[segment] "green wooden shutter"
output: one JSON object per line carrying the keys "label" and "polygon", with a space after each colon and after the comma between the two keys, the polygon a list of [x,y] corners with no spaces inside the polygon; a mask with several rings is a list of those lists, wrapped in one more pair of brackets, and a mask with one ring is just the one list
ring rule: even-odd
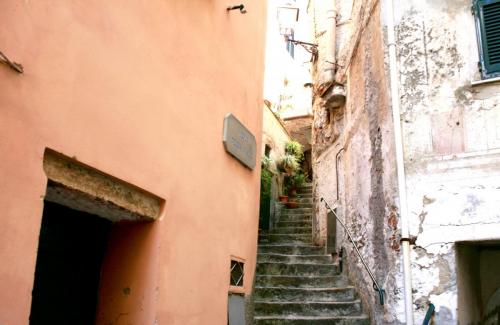
{"label": "green wooden shutter", "polygon": [[475,11],[477,19],[476,25],[477,23],[480,32],[478,33],[480,37],[479,41],[480,49],[481,63],[483,78],[491,77],[500,75],[500,0],[476,0],[475,5]]}

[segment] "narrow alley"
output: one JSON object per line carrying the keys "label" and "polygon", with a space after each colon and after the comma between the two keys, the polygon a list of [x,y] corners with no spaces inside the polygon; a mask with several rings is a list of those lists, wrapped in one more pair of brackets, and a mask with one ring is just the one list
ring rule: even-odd
{"label": "narrow alley", "polygon": [[0,325],[322,325],[327,324],[422,325],[498,325],[500,316],[500,0],[254,0],[43,1],[3,0],[0,4],[0,194]]}

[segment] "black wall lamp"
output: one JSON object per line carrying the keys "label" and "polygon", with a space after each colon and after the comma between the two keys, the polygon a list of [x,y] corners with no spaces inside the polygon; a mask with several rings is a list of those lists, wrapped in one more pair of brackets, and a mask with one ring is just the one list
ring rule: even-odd
{"label": "black wall lamp", "polygon": [[226,8],[227,11],[235,10],[239,10],[241,14],[246,14],[247,12],[243,4],[239,4],[241,5],[230,6]]}

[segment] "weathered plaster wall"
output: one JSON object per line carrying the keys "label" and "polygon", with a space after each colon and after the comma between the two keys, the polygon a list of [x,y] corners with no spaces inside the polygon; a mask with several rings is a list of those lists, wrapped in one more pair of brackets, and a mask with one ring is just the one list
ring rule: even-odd
{"label": "weathered plaster wall", "polygon": [[[407,185],[410,216],[410,234],[418,237],[412,253],[413,295],[416,323],[421,323],[431,301],[437,308],[435,320],[437,324],[455,324],[457,320],[457,269],[455,243],[463,241],[499,240],[500,234],[500,215],[498,208],[500,201],[500,135],[500,86],[498,82],[476,85],[471,83],[479,79],[477,41],[470,0],[413,1],[395,2],[397,49]],[[346,84],[347,101],[344,107],[327,110],[319,95],[314,97],[313,147],[315,151],[315,186],[316,212],[314,223],[317,244],[325,240],[325,211],[317,201],[322,195],[334,202],[336,195],[335,157],[341,148],[346,148],[339,156],[339,191],[343,217],[355,235],[362,251],[386,288],[389,301],[383,309],[370,302],[375,323],[392,324],[405,322],[400,264],[398,202],[396,197],[393,140],[387,84],[387,58],[385,36],[385,10],[378,1],[355,1],[345,8],[346,1],[338,1],[336,82]],[[363,289],[370,284],[363,270],[350,258],[350,275],[361,290],[365,302],[373,298],[373,293]],[[316,30],[316,36],[320,42],[320,50],[329,44],[322,37],[322,30]]]}
{"label": "weathered plaster wall", "polygon": [[477,41],[470,0],[450,1],[435,1],[407,1],[396,7],[397,42],[404,142],[411,234],[417,236],[416,246],[412,253],[412,268],[416,322],[421,322],[430,301],[437,307],[436,322],[440,324],[455,324],[457,320],[457,304],[456,242],[500,239],[500,213],[498,209],[500,202],[500,115],[500,85],[496,83],[474,86],[470,83],[479,79]]}
{"label": "weathered plaster wall", "polygon": [[373,290],[371,281],[343,232],[338,232],[337,244],[345,248],[348,274],[360,293],[366,309],[372,316],[374,323],[381,324],[396,324],[400,307],[402,282],[399,272],[400,264],[398,218],[395,198],[396,190],[394,147],[391,112],[389,105],[388,82],[385,69],[383,34],[380,19],[380,5],[375,5],[371,2],[355,2],[350,22],[352,35],[358,35],[359,39],[346,38],[345,42],[338,45],[339,62],[345,62],[344,77],[339,69],[337,83],[344,79],[347,93],[345,106],[332,109],[325,109],[322,99],[315,97],[315,123],[313,129],[315,215],[313,224],[316,244],[324,244],[326,237],[326,210],[319,201],[322,196],[332,204],[337,198],[337,184],[336,167],[338,171],[339,214],[353,235],[359,249],[378,280],[387,292],[387,300],[384,306],[380,306],[377,294]]}
{"label": "weathered plaster wall", "polygon": [[[282,121],[272,111],[269,107],[265,106],[263,110],[262,146],[262,156],[264,156],[265,145],[269,146],[271,149],[269,157],[272,160],[270,169],[274,174],[271,190],[272,192],[272,197],[277,200],[279,195],[283,193],[283,176],[278,171],[276,165],[277,161],[285,154],[285,144],[292,139],[291,137]],[[271,215],[275,215],[275,209],[274,204],[271,204]]]}
{"label": "weathered plaster wall", "polygon": [[285,145],[291,138],[289,134],[283,121],[280,121],[278,117],[272,112],[270,108],[264,106],[263,111],[263,117],[262,140],[262,155],[264,155],[264,149],[267,144],[271,149],[269,158],[273,161],[271,169],[276,171],[276,163],[279,159],[285,152]]}
{"label": "weathered plaster wall", "polygon": [[[117,299],[103,304],[107,316],[102,321],[118,319],[120,324],[225,324],[227,317],[227,300],[231,254],[245,259],[245,275],[252,279],[255,263],[258,221],[259,171],[249,171],[225,152],[222,143],[223,117],[231,111],[257,137],[258,153],[260,149],[262,94],[266,3],[261,1],[245,3],[248,13],[226,12],[227,1],[215,0],[129,2],[126,6],[120,1],[31,2],[8,0],[1,3],[0,18],[4,27],[0,30],[0,50],[25,67],[25,73],[20,75],[0,63],[0,208],[0,324],[23,325],[28,323],[39,232],[47,179],[43,169],[43,153],[47,147],[158,196],[166,201],[161,219],[135,233],[137,237],[127,237],[132,228],[116,229],[110,250],[119,250],[124,243],[135,247],[106,262],[109,291],[117,291]],[[251,281],[245,281],[245,292],[251,292]]]}

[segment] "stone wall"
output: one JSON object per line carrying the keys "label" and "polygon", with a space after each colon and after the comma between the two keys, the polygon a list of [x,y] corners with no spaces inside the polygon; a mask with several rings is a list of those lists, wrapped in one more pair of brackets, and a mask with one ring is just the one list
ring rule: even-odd
{"label": "stone wall", "polygon": [[345,105],[334,108],[328,107],[322,98],[315,97],[315,119],[313,129],[313,148],[315,213],[313,226],[316,244],[324,244],[326,240],[326,210],[319,201],[322,196],[330,203],[337,201],[339,205],[339,215],[352,233],[357,246],[378,280],[388,292],[386,306],[380,306],[377,294],[373,290],[371,281],[353,249],[352,244],[347,241],[343,230],[339,229],[337,233],[337,247],[344,247],[348,274],[360,293],[366,309],[372,314],[374,322],[380,324],[396,323],[402,284],[399,273],[399,244],[398,217],[395,199],[396,187],[395,159],[391,112],[389,104],[388,83],[385,69],[383,36],[380,20],[380,6],[369,2],[361,4],[356,2],[351,16],[350,31],[343,32],[360,38],[347,37],[345,42],[338,45],[339,64],[347,68],[342,71],[338,66],[336,83],[344,83],[347,95]]}
{"label": "stone wall", "polygon": [[312,116],[306,116],[302,117],[298,117],[285,119],[284,123],[287,129],[290,133],[293,139],[299,142],[303,147],[303,151],[311,150],[311,126],[313,118]]}
{"label": "stone wall", "polygon": [[[470,0],[413,1],[395,2],[396,42],[399,71],[399,83],[410,228],[410,235],[417,237],[411,252],[415,323],[421,323],[430,303],[436,306],[435,323],[440,324],[455,324],[461,320],[457,313],[458,303],[456,243],[500,240],[500,186],[500,82],[479,83],[477,39]],[[331,82],[345,86],[346,102],[338,107],[330,108],[321,96],[320,61],[315,67],[314,120],[312,134],[313,149],[315,214],[313,226],[316,244],[324,244],[326,237],[326,211],[319,201],[322,196],[332,203],[338,199],[340,216],[351,230],[361,252],[387,292],[387,301],[383,309],[377,302],[370,280],[354,254],[342,231],[338,232],[337,241],[347,249],[349,275],[357,287],[376,324],[404,324],[405,319],[400,247],[399,200],[397,196],[393,125],[391,115],[386,34],[386,9],[380,1],[337,1],[337,14],[335,77]],[[315,35],[321,52],[331,41],[323,37],[325,27],[316,21]]]}

